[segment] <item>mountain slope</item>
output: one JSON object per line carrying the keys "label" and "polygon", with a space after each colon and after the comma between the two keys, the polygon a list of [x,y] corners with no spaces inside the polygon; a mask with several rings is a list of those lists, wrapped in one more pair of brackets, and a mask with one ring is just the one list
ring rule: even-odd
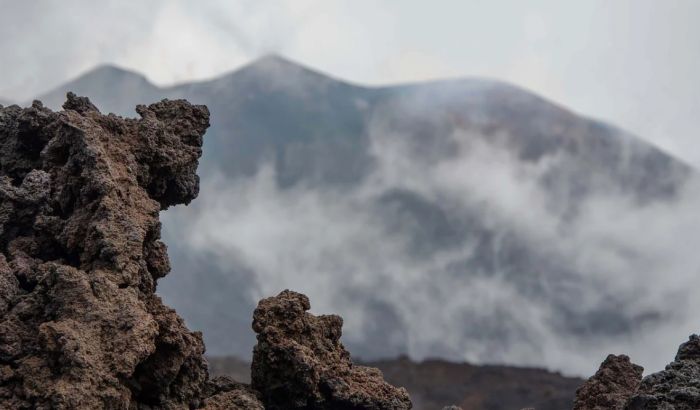
{"label": "mountain slope", "polygon": [[[428,360],[421,362],[414,362],[403,356],[394,360],[384,360],[362,364],[380,369],[385,378],[395,385],[403,386],[408,390],[415,410],[440,409],[450,404],[458,405],[465,410],[505,410],[521,408],[534,408],[542,410],[558,410],[571,408],[576,390],[584,381],[577,378],[571,378],[539,369],[496,366],[474,366],[467,363],[452,363],[439,360]],[[211,374],[215,376],[224,375],[232,377],[236,380],[246,382],[250,381],[250,363],[232,357],[216,358],[209,357],[208,361]]]}
{"label": "mountain slope", "polygon": [[436,355],[450,359],[540,365],[581,373],[593,370],[585,356],[606,352],[615,344],[673,322],[681,329],[691,286],[675,280],[649,284],[654,277],[680,278],[698,258],[680,245],[668,250],[649,238],[671,236],[692,244],[698,223],[689,217],[686,187],[695,174],[689,167],[637,138],[611,126],[575,114],[517,87],[494,81],[471,79],[371,88],[344,83],[278,57],[266,57],[218,79],[164,88],[155,87],[137,74],[110,67],[99,68],[40,98],[51,107],[59,105],[66,90],[88,95],[103,110],[128,115],[134,105],[164,98],[183,98],[209,106],[213,123],[205,138],[200,201],[189,208],[169,210],[164,216],[164,231],[175,270],[158,290],[195,328],[204,330],[209,353],[247,355],[253,341],[248,322],[254,301],[289,286],[309,294],[323,311],[335,311],[350,319],[350,349],[369,359],[406,352],[417,358]]}
{"label": "mountain slope", "polygon": [[[647,195],[672,193],[677,170],[683,173],[684,166],[676,160],[639,140],[605,124],[583,118],[525,91],[506,84],[487,80],[455,80],[382,88],[363,88],[335,80],[276,56],[268,56],[232,73],[213,80],[160,89],[151,84],[141,75],[111,66],[102,66],[38,98],[51,108],[59,108],[68,91],[89,95],[103,111],[132,116],[134,104],[165,98],[185,98],[208,105],[214,114],[205,167],[212,163],[229,175],[250,175],[257,170],[262,158],[274,158],[280,177],[290,183],[302,178],[318,178],[335,182],[351,180],[365,174],[369,159],[366,154],[367,126],[378,112],[402,132],[408,131],[413,139],[425,137],[418,132],[439,134],[448,130],[474,129],[487,134],[505,133],[507,141],[521,158],[533,161],[562,150],[570,154],[575,153],[589,172],[604,166],[604,173],[615,172],[622,185]],[[643,167],[652,177],[634,174]]]}

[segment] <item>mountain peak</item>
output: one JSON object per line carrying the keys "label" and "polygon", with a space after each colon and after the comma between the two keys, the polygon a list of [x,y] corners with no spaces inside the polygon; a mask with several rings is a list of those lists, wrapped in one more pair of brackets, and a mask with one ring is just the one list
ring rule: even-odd
{"label": "mountain peak", "polygon": [[[159,99],[158,88],[151,83],[146,77],[136,72],[113,65],[108,64],[98,66],[82,74],[70,81],[36,98],[52,109],[59,109],[65,101],[67,92],[72,92],[78,95],[90,96],[91,101],[104,112],[113,112],[125,115],[129,115],[138,101],[151,101]],[[129,104],[120,104],[125,101],[129,101]]]}
{"label": "mountain peak", "polygon": [[137,72],[111,64],[103,64],[92,69],[79,76],[78,79],[84,80],[87,79],[108,79],[112,81],[117,80],[121,80],[129,78],[133,79],[137,79],[145,82],[149,82],[145,76]]}
{"label": "mountain peak", "polygon": [[343,83],[344,82],[285,57],[275,54],[268,54],[256,59],[229,73],[203,83],[218,88],[246,84],[258,84],[268,88],[299,92],[306,92],[310,89],[316,89],[323,87],[332,82]]}
{"label": "mountain peak", "polygon": [[295,62],[281,55],[272,53],[273,54],[267,54],[260,57],[246,65],[245,67],[268,67],[272,66],[281,67],[294,68],[298,69],[304,67],[299,63]]}
{"label": "mountain peak", "polygon": [[290,77],[294,77],[298,79],[303,78],[310,80],[319,80],[322,78],[329,78],[329,76],[302,64],[277,54],[267,54],[251,62],[234,73],[246,73],[267,78]]}

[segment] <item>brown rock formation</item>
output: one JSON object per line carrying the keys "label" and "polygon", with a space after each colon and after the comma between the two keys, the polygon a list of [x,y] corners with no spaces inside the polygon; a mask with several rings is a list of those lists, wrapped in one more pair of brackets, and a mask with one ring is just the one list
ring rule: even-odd
{"label": "brown rock formation", "polygon": [[215,379],[209,384],[210,388],[208,394],[209,397],[204,400],[202,409],[207,410],[264,410],[264,405],[260,402],[258,393],[254,391],[248,386],[244,384],[238,383],[227,377],[220,377]]}
{"label": "brown rock formation", "polygon": [[125,119],[112,115],[103,115],[86,99],[70,94],[62,112],[51,112],[36,101],[31,108],[8,107],[0,110],[0,368],[0,408],[132,408],[150,406],[165,408],[197,407],[207,380],[201,335],[187,330],[182,320],[154,294],[157,279],[168,274],[169,266],[165,245],[160,241],[159,211],[171,205],[190,202],[198,193],[197,163],[209,117],[208,109],[181,101],[165,101],[149,106],[136,107],[141,119]]}
{"label": "brown rock formation", "polygon": [[700,410],[700,337],[692,335],[689,340],[681,345],[674,361],[667,365],[665,370],[646,376],[640,381],[642,369],[638,366],[631,364],[626,356],[609,356],[601,366],[600,370],[577,391],[576,408],[581,410],[604,409],[648,410]]}
{"label": "brown rock formation", "polygon": [[[103,116],[88,99],[70,94],[62,112],[52,112],[36,102],[29,108],[12,107],[0,108],[0,409],[182,409],[203,407],[210,409],[263,409],[256,392],[227,378],[209,380],[201,334],[187,330],[181,318],[155,295],[156,281],[170,271],[166,248],[160,239],[159,211],[176,204],[189,203],[198,193],[199,184],[196,169],[209,116],[207,108],[178,100],[137,107],[140,119],[125,119],[111,114]],[[319,405],[340,403],[349,408],[410,408],[406,392],[386,385],[376,371],[352,366],[339,341],[341,319],[332,315],[316,318],[304,313],[296,302],[307,298],[289,293],[291,299],[266,299],[255,314],[262,344],[257,349],[257,386],[267,399],[289,409],[302,400]],[[269,392],[280,391],[280,381],[289,378],[295,391],[271,400]],[[295,359],[284,354],[306,354]],[[290,406],[280,400],[290,398]]]}
{"label": "brown rock formation", "polygon": [[315,409],[411,409],[411,403],[405,389],[393,387],[384,381],[379,370],[367,367],[353,365],[347,352],[340,341],[342,318],[335,315],[315,316],[306,312],[311,307],[308,298],[301,294],[286,290],[276,296],[260,301],[254,313],[253,329],[258,335],[252,363],[252,387],[261,392],[266,409],[288,409],[292,408]]}
{"label": "brown rock formation", "polygon": [[589,379],[577,390],[574,410],[623,410],[628,399],[638,388],[642,378],[643,368],[631,362],[629,357],[624,355],[609,355],[603,362],[596,374]]}

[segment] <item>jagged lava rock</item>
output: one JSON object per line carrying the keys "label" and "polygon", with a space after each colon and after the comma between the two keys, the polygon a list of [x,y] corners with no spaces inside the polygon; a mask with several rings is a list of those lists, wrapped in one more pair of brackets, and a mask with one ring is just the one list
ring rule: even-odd
{"label": "jagged lava rock", "polygon": [[692,335],[689,340],[681,345],[675,358],[664,370],[647,376],[640,380],[642,371],[641,367],[631,364],[626,356],[610,356],[605,360],[596,374],[592,377],[577,391],[575,410],[610,409],[641,410],[700,410],[700,336]]}
{"label": "jagged lava rock", "polygon": [[638,388],[642,378],[643,368],[631,362],[629,357],[624,355],[609,355],[602,363],[598,371],[577,390],[574,410],[623,410],[628,399]]}
{"label": "jagged lava rock", "polygon": [[627,406],[628,410],[650,410],[654,409],[663,410],[695,410],[700,409],[700,336],[692,335],[689,340],[680,346],[674,361],[667,365],[665,370],[652,374],[644,378],[637,392],[630,400]]}
{"label": "jagged lava rock", "polygon": [[254,349],[252,368],[252,387],[261,393],[266,409],[384,409],[388,410],[411,409],[411,402],[405,389],[394,387],[385,382],[379,370],[353,364],[348,353],[340,341],[342,324],[342,318],[335,315],[315,316],[307,312],[311,308],[308,298],[301,294],[287,290],[274,297],[261,300],[254,312],[253,329],[257,334],[258,342]]}
{"label": "jagged lava rock", "polygon": [[125,119],[111,114],[103,116],[88,99],[70,94],[62,112],[53,112],[36,102],[29,108],[10,106],[0,110],[0,408],[66,409],[83,408],[135,409],[140,408],[188,408],[200,406],[203,399],[217,391],[208,379],[201,334],[187,330],[182,319],[155,294],[156,280],[166,275],[170,269],[165,245],[160,240],[159,211],[172,205],[189,202],[198,194],[199,184],[196,169],[209,116],[207,108],[178,100],[137,107],[140,119]]}

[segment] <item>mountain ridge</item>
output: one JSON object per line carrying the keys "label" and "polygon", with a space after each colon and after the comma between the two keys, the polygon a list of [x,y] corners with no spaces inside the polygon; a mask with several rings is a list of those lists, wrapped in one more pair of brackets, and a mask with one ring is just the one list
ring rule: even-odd
{"label": "mountain ridge", "polygon": [[[267,54],[251,61],[239,67],[206,79],[180,82],[163,86],[157,85],[140,72],[111,63],[101,64],[39,95],[36,99],[55,109],[60,108],[60,104],[68,91],[78,92],[83,88],[78,86],[77,91],[72,88],[77,84],[97,76],[107,76],[116,74],[123,78],[128,77],[131,82],[143,83],[149,91],[158,92],[170,92],[178,90],[185,90],[193,86],[210,86],[215,84],[232,82],[235,77],[250,71],[261,71],[261,67],[283,67],[289,71],[304,72],[308,75],[338,82],[354,88],[372,91],[408,90],[423,87],[436,87],[473,86],[466,88],[483,87],[500,87],[535,98],[540,102],[552,105],[573,115],[579,116],[616,129],[621,132],[632,135],[659,150],[681,162],[686,162],[650,141],[611,124],[609,121],[585,114],[573,110],[564,103],[557,102],[524,87],[503,80],[486,77],[459,77],[413,81],[383,85],[368,85],[340,78],[295,61],[278,54]],[[22,105],[30,105],[31,102],[26,102]],[[5,101],[5,106],[11,103]]]}

